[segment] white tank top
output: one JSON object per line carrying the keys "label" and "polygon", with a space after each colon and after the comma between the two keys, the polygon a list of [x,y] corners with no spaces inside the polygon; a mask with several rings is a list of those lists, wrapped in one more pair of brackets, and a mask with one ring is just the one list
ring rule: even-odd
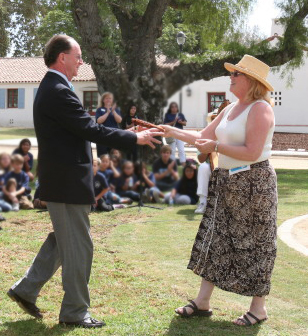
{"label": "white tank top", "polygon": [[[248,115],[253,105],[258,102],[262,102],[268,105],[271,105],[263,100],[258,100],[250,105],[238,116],[233,120],[228,120],[228,117],[236,103],[233,103],[227,108],[221,121],[217,127],[215,131],[216,136],[218,141],[223,144],[238,146],[245,145],[246,139],[246,126]],[[255,161],[245,161],[232,158],[223,154],[219,154],[218,161],[218,168],[230,169],[263,161],[269,159],[271,155],[272,141],[275,125],[275,120],[274,122],[274,126],[269,129],[262,153],[259,158]]]}

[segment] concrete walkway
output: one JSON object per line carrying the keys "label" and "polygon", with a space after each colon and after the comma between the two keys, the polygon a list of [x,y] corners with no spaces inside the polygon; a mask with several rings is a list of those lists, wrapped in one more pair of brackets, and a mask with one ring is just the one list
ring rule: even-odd
{"label": "concrete walkway", "polygon": [[[279,237],[289,246],[304,254],[304,255],[308,256],[308,215],[288,220],[279,227],[278,232]],[[292,151],[273,151],[270,160],[271,163],[275,169],[304,169],[308,170],[308,152]],[[10,139],[8,140],[0,140],[0,152],[6,152],[11,153],[19,145],[20,139]],[[36,160],[38,152],[37,145],[37,138],[29,138],[32,145],[31,152]],[[196,148],[192,147],[185,147],[186,156],[192,158],[196,158],[197,154]],[[96,145],[92,143],[94,155],[96,151]]]}
{"label": "concrete walkway", "polygon": [[282,241],[292,248],[308,257],[308,215],[303,215],[305,216],[301,216],[285,221],[278,229],[278,235]]}

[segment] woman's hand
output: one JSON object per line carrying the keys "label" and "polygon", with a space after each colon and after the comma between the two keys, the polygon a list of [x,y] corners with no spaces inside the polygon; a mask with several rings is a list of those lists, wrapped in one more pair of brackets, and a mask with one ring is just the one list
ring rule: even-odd
{"label": "woman's hand", "polygon": [[173,127],[169,125],[158,125],[164,128],[165,132],[163,135],[165,137],[173,137],[174,135],[174,127]]}
{"label": "woman's hand", "polygon": [[200,151],[198,152],[203,153],[207,154],[215,151],[216,142],[212,140],[208,139],[199,139],[195,141],[195,147]]}

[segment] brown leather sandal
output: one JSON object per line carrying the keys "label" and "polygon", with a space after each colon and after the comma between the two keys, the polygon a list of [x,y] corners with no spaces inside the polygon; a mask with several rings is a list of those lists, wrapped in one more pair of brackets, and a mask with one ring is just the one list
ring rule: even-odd
{"label": "brown leather sandal", "polygon": [[[235,322],[233,323],[239,326],[251,326],[257,324],[259,324],[267,320],[268,318],[261,319],[261,320],[254,315],[250,312],[248,311],[247,313],[243,315],[243,318],[239,318],[235,321],[240,321],[245,324],[243,325],[238,324]],[[253,323],[248,319],[247,315],[248,315],[256,321],[257,322]]]}
{"label": "brown leather sandal", "polygon": [[[175,312],[182,317],[188,318],[191,317],[195,316],[204,317],[209,317],[213,314],[212,310],[200,310],[197,306],[193,300],[189,300],[190,304],[189,304],[184,307],[183,308],[183,312],[179,312],[176,308]],[[186,308],[190,308],[194,311],[190,314],[188,314]]]}

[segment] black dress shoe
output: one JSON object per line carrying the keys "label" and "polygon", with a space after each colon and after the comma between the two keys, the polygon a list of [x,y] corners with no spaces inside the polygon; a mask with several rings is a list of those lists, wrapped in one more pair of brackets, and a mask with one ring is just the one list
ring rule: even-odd
{"label": "black dress shoe", "polygon": [[101,321],[98,321],[93,318],[89,317],[81,321],[73,322],[66,322],[60,321],[59,324],[63,324],[63,325],[79,327],[86,328],[101,328],[101,327],[106,325],[105,322]]}
{"label": "black dress shoe", "polygon": [[34,304],[23,299],[18,295],[11,289],[6,294],[14,301],[27,313],[34,317],[39,319],[43,318],[43,316],[40,311],[38,307]]}

